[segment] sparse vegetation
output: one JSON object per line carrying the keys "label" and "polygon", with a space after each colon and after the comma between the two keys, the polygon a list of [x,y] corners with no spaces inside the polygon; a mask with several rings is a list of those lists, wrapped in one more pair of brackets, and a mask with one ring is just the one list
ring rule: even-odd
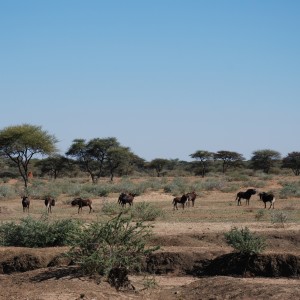
{"label": "sparse vegetation", "polygon": [[143,202],[135,204],[131,212],[132,216],[134,220],[147,221],[153,221],[157,219],[158,217],[162,217],[164,214],[164,213],[161,209],[156,207],[149,203]]}
{"label": "sparse vegetation", "polygon": [[283,227],[285,227],[286,222],[287,224],[288,218],[288,217],[286,213],[282,211],[276,211],[271,214],[271,223],[274,224],[278,224]]}
{"label": "sparse vegetation", "polygon": [[265,215],[265,210],[263,209],[259,209],[255,215],[255,219],[258,221],[260,221]]}

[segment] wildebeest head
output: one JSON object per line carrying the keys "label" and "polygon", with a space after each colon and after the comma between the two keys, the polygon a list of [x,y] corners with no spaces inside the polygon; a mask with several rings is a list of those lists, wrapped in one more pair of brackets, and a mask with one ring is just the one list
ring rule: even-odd
{"label": "wildebeest head", "polygon": [[80,198],[76,198],[71,201],[71,205],[74,206],[78,205],[80,200],[82,199]]}
{"label": "wildebeest head", "polygon": [[248,194],[252,195],[256,194],[256,190],[254,189],[249,189],[245,192]]}

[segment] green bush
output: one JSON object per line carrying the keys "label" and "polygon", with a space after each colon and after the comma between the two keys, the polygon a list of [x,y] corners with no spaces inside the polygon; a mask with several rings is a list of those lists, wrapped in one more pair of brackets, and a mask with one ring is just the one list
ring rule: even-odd
{"label": "green bush", "polygon": [[295,183],[285,183],[282,189],[281,189],[279,194],[280,198],[285,199],[289,197],[300,197],[300,187],[299,183],[293,182]]}
{"label": "green bush", "polygon": [[259,209],[255,215],[255,219],[258,221],[262,219],[263,218],[265,214],[265,210],[261,209]]}
{"label": "green bush", "polygon": [[85,274],[93,275],[98,274],[107,276],[115,270],[122,270],[122,275],[125,269],[125,275],[131,270],[139,269],[145,256],[158,249],[158,247],[147,248],[146,244],[149,240],[152,234],[149,226],[145,226],[142,222],[132,223],[132,218],[126,218],[121,214],[107,222],[93,222],[82,232],[81,236],[77,236],[73,241],[73,245],[68,254],[76,264],[77,263]]}
{"label": "green bush", "polygon": [[146,221],[153,221],[159,217],[163,216],[163,212],[161,209],[154,206],[149,203],[144,202],[140,202],[135,204],[131,212],[133,219],[137,220]]}
{"label": "green bush", "polygon": [[16,197],[17,195],[17,194],[15,190],[12,186],[8,185],[1,185],[0,188],[0,199],[11,199]]}
{"label": "green bush", "polygon": [[266,244],[264,239],[261,237],[257,236],[250,232],[250,231],[247,227],[239,229],[237,227],[233,227],[229,232],[224,234],[225,236],[226,242],[236,250],[243,254],[256,254],[260,253],[266,248]]}
{"label": "green bush", "polygon": [[50,222],[46,216],[43,216],[41,220],[36,220],[30,217],[22,218],[19,224],[17,224],[14,222],[2,223],[0,226],[0,244],[3,246],[15,246],[37,248],[42,247],[61,246],[68,245],[73,238],[73,235],[78,233],[80,230],[80,225],[79,221],[73,220],[62,220]]}
{"label": "green bush", "polygon": [[102,212],[106,215],[116,215],[122,212],[124,213],[129,211],[129,207],[122,208],[121,204],[115,203],[104,202],[103,206],[102,207]]}

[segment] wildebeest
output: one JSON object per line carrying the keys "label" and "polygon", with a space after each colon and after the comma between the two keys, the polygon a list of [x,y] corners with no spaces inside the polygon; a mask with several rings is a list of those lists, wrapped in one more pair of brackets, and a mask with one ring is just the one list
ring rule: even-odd
{"label": "wildebeest", "polygon": [[191,192],[190,192],[186,194],[186,195],[188,199],[187,204],[190,205],[190,200],[192,203],[192,207],[194,207],[194,203],[197,196],[197,193],[196,195],[195,191]]}
{"label": "wildebeest", "polygon": [[23,196],[21,197],[22,201],[23,211],[24,212],[27,210],[29,213],[30,201],[30,200],[28,196]]}
{"label": "wildebeest", "polygon": [[273,194],[264,192],[262,192],[258,194],[260,198],[264,203],[266,209],[266,202],[270,202],[270,205],[269,210],[273,205],[273,209],[274,209],[275,197]]}
{"label": "wildebeest", "polygon": [[92,209],[92,200],[90,199],[83,199],[79,197],[80,198],[76,198],[72,200],[71,205],[74,206],[78,206],[78,214],[81,210],[82,212],[82,207],[88,206],[90,209],[89,213],[91,213]]}
{"label": "wildebeest", "polygon": [[44,201],[46,208],[48,214],[49,212],[52,213],[52,206],[55,206],[55,199],[51,197],[47,196]]}
{"label": "wildebeest", "polygon": [[246,205],[249,205],[249,201],[252,195],[256,194],[256,190],[254,189],[248,189],[247,191],[243,192],[238,192],[236,198],[237,201],[238,199],[238,204],[236,205],[241,205],[241,199],[246,199]]}
{"label": "wildebeest", "polygon": [[131,207],[133,205],[133,201],[135,196],[137,196],[137,194],[133,193],[121,193],[118,199],[118,203],[122,205],[122,207],[126,206],[127,202]]}
{"label": "wildebeest", "polygon": [[173,208],[174,211],[176,207],[177,211],[178,209],[177,204],[181,204],[183,209],[184,209],[185,204],[188,199],[187,195],[185,194],[184,194],[180,197],[175,197],[172,202],[174,207]]}

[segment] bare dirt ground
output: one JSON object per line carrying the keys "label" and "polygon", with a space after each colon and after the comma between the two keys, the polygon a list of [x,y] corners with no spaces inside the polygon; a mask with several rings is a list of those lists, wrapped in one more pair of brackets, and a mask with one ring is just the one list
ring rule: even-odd
{"label": "bare dirt ground", "polygon": [[[224,232],[228,232],[232,226],[246,226],[252,231],[266,238],[267,246],[264,255],[271,257],[269,266],[280,268],[279,263],[272,258],[279,256],[284,260],[291,259],[299,269],[300,245],[300,222],[299,218],[300,204],[298,199],[277,199],[274,211],[283,211],[289,215],[289,221],[284,225],[271,223],[270,218],[271,210],[265,210],[265,214],[259,222],[255,218],[257,211],[264,208],[256,195],[252,197],[248,208],[243,201],[241,207],[236,207],[235,193],[224,193],[217,191],[204,192],[196,201],[195,206],[173,211],[172,202],[173,196],[158,192],[152,192],[136,197],[135,202],[149,202],[163,209],[167,216],[152,223],[154,236],[150,243],[154,245],[161,245],[160,249],[145,267],[148,271],[142,274],[133,274],[129,277],[136,290],[117,291],[106,282],[98,278],[90,278],[82,277],[74,266],[69,266],[66,261],[58,258],[61,253],[67,251],[67,247],[35,249],[11,247],[0,247],[0,299],[61,300],[82,299],[86,300],[111,299],[161,299],[165,300],[182,299],[300,299],[300,280],[297,272],[292,276],[256,276],[248,272],[244,276],[234,275],[202,275],[197,269],[207,262],[234,251],[225,243]],[[102,199],[92,199],[95,211],[89,215],[86,209],[78,216],[76,208],[72,208],[63,201],[58,201],[51,216],[52,219],[65,217],[80,218],[89,221],[97,218],[101,211],[101,206],[106,201],[116,202],[116,194]],[[17,220],[24,216],[19,199],[0,201],[0,221]],[[34,200],[29,215],[38,216],[45,210],[42,201]],[[264,190],[279,188],[276,181],[270,183]]]}

